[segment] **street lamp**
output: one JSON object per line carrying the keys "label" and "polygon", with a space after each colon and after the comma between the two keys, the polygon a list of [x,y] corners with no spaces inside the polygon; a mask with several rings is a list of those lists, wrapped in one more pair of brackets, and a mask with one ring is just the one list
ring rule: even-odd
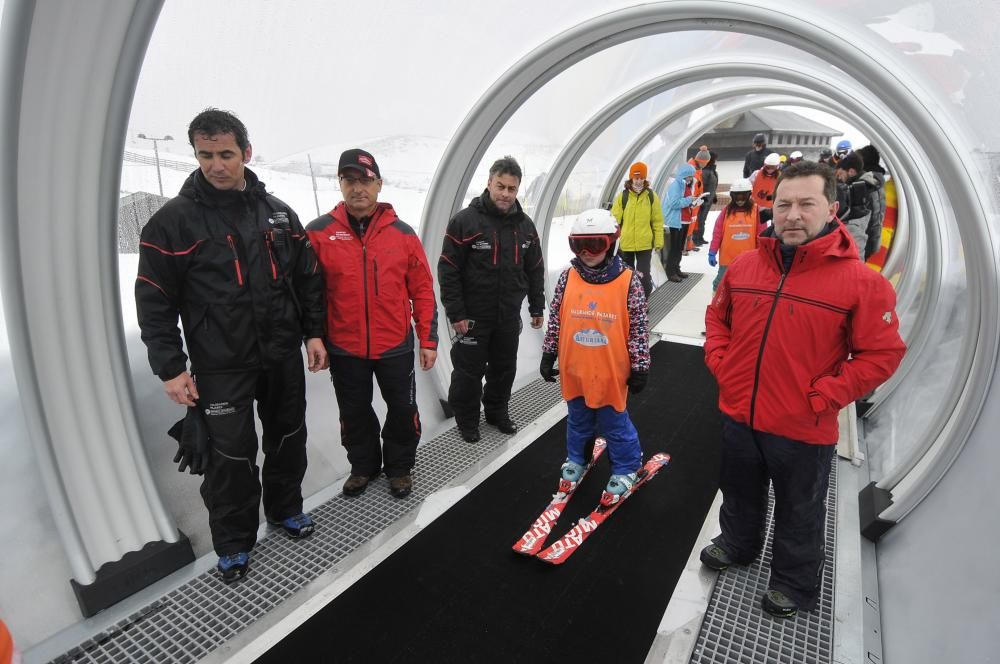
{"label": "street lamp", "polygon": [[160,165],[158,153],[158,141],[169,141],[174,140],[169,134],[158,138],[148,137],[143,133],[137,134],[137,138],[153,141],[156,168],[159,188],[159,193],[162,198],[163,192],[162,180],[160,170]]}

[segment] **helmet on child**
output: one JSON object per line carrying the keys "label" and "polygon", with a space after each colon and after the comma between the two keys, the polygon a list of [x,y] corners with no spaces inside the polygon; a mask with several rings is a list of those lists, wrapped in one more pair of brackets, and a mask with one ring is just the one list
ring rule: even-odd
{"label": "helmet on child", "polygon": [[568,240],[570,247],[574,254],[578,254],[584,251],[595,254],[611,250],[620,234],[620,229],[614,216],[607,210],[598,208],[587,210],[579,214],[573,222]]}
{"label": "helmet on child", "polygon": [[733,183],[730,188],[729,193],[731,200],[738,207],[744,207],[750,199],[750,195],[754,186],[748,178],[742,178]]}
{"label": "helmet on child", "polygon": [[797,150],[792,152],[789,156],[789,162],[794,163],[803,160],[803,153]]}
{"label": "helmet on child", "polygon": [[838,142],[836,146],[836,153],[841,156],[848,154],[852,149],[852,145],[850,141],[845,139]]}
{"label": "helmet on child", "polygon": [[766,156],[763,162],[765,166],[770,166],[775,167],[781,165],[781,156],[777,153],[771,153]]}

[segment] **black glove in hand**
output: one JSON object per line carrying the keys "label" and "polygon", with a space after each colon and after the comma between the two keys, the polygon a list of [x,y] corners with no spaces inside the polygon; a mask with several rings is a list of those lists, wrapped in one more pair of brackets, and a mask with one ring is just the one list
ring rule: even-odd
{"label": "black glove in hand", "polygon": [[175,423],[167,433],[179,443],[178,451],[173,460],[178,463],[178,471],[183,472],[189,469],[190,474],[197,475],[203,475],[210,462],[210,441],[208,428],[200,409],[196,407],[188,407],[185,418]]}
{"label": "black glove in hand", "polygon": [[542,356],[539,370],[542,377],[546,382],[556,382],[556,378],[559,374],[559,370],[554,368],[556,357],[556,353],[543,353]]}
{"label": "black glove in hand", "polygon": [[628,389],[631,394],[637,394],[641,392],[646,385],[648,377],[648,373],[636,372],[632,372],[627,380]]}

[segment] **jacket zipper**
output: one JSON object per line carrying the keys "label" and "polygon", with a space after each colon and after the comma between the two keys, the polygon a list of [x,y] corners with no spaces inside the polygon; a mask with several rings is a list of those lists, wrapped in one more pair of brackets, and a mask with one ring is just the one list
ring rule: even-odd
{"label": "jacket zipper", "polygon": [[374,291],[376,296],[380,295],[379,294],[378,276],[377,259],[373,258],[374,283]]}
{"label": "jacket zipper", "polygon": [[762,363],[763,354],[773,316],[776,309],[787,273],[782,272],[766,322],[756,362],[754,377],[754,382],[750,405],[749,422],[750,429],[754,428],[755,406],[756,398],[759,386],[759,376]]}
{"label": "jacket zipper", "polygon": [[232,235],[228,233],[227,239],[233,254],[235,269],[238,283],[241,287],[243,284],[243,279],[238,255]]}
{"label": "jacket zipper", "polygon": [[493,238],[494,242],[493,243],[494,247],[493,256],[493,264],[497,266],[498,244],[498,236],[496,230],[493,233]]}
{"label": "jacket zipper", "polygon": [[276,264],[274,259],[273,246],[273,242],[270,236],[266,234],[265,238],[268,250],[268,255],[272,270],[272,280],[277,281],[277,275]]}
{"label": "jacket zipper", "polygon": [[517,265],[519,261],[519,243],[517,230],[513,232],[514,244],[514,264]]}
{"label": "jacket zipper", "polygon": [[369,302],[367,286],[367,251],[366,244],[362,241],[362,264],[363,286],[364,297],[365,319],[366,347],[366,359],[370,357],[371,337],[370,331],[369,308]]}

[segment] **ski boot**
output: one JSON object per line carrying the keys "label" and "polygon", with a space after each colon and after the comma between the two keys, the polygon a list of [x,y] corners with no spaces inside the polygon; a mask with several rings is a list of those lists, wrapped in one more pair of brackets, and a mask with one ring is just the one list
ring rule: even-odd
{"label": "ski boot", "polygon": [[605,489],[601,499],[601,505],[604,507],[609,507],[617,503],[634,485],[638,478],[638,472],[634,472],[626,474],[616,474],[611,476]]}
{"label": "ski boot", "polygon": [[576,486],[586,470],[586,466],[567,459],[561,467],[561,477],[559,487],[559,493],[568,494],[575,490]]}

